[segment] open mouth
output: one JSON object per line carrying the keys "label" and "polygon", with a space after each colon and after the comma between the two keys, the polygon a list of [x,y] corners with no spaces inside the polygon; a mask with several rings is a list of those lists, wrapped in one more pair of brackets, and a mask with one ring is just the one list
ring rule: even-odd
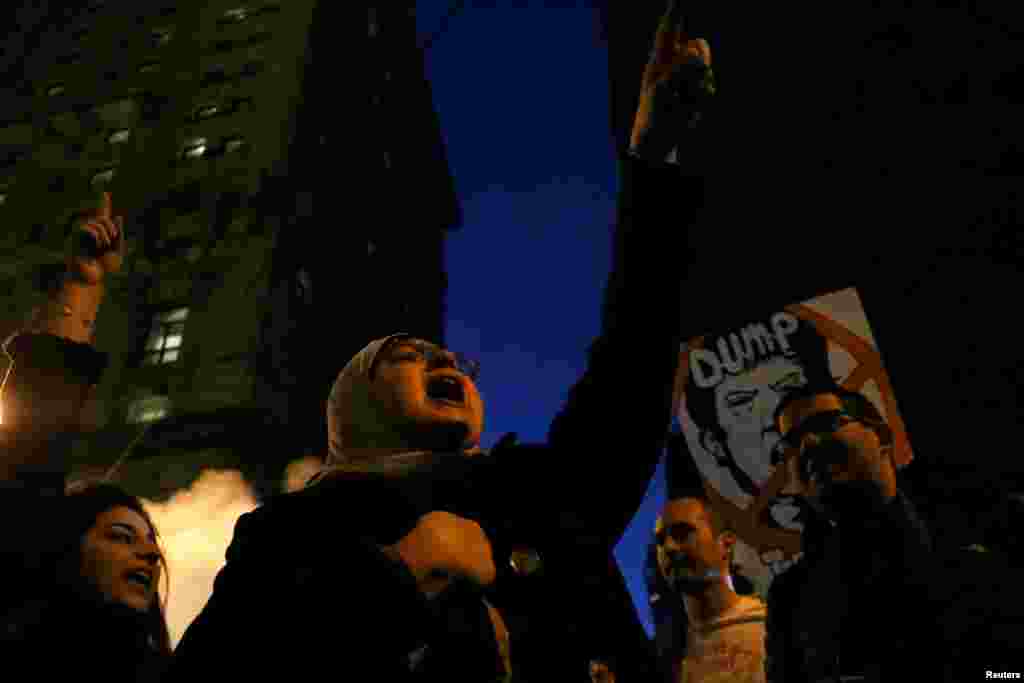
{"label": "open mouth", "polygon": [[153,578],[151,573],[140,570],[130,571],[125,575],[128,582],[138,585],[148,590],[152,587]]}
{"label": "open mouth", "polygon": [[445,375],[435,377],[429,380],[427,384],[426,391],[428,398],[460,405],[465,404],[465,393],[462,384],[456,378]]}

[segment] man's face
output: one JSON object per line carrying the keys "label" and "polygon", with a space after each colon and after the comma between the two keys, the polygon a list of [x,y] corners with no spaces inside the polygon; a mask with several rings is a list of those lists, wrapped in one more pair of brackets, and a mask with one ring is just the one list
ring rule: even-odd
{"label": "man's face", "polygon": [[[852,465],[856,462],[884,462],[883,447],[879,436],[872,428],[846,414],[839,396],[825,393],[798,400],[787,406],[779,415],[779,428],[796,449],[795,470],[803,473],[805,497],[817,507],[832,511],[850,495],[858,492],[861,477]],[[822,419],[833,415],[835,419]]]}
{"label": "man's face", "polygon": [[611,670],[607,663],[599,661],[590,661],[590,678],[592,683],[615,683],[616,679],[614,674]]}
{"label": "man's face", "polygon": [[428,362],[420,350],[425,343],[419,340],[401,339],[384,348],[375,368],[371,392],[399,432],[411,446],[434,450],[454,450],[478,443],[483,429],[483,402],[473,381],[457,369],[454,356],[446,351]]}
{"label": "man's face", "polygon": [[703,502],[692,497],[670,500],[666,505],[657,532],[659,564],[664,576],[673,589],[688,593],[702,591],[719,576],[728,573],[728,550],[731,538],[731,534],[723,534],[716,538]]}
{"label": "man's face", "polygon": [[139,611],[146,611],[156,596],[161,569],[159,549],[156,544],[154,533],[144,518],[134,510],[119,506],[101,513],[83,538],[81,549],[81,575],[97,588],[105,600],[130,607]]}

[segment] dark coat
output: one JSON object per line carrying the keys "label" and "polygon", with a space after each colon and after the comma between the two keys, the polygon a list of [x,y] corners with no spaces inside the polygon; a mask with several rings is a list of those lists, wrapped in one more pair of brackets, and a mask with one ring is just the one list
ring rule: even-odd
{"label": "dark coat", "polygon": [[[500,577],[485,595],[505,614],[512,636],[512,658],[518,681],[585,681],[589,656],[606,656],[629,639],[637,652],[647,643],[610,552],[640,504],[655,470],[668,425],[680,338],[681,274],[691,260],[686,228],[703,205],[703,180],[682,177],[677,169],[627,159],[623,170],[614,264],[605,297],[602,334],[590,351],[586,373],[570,391],[567,403],[553,421],[546,445],[507,445],[484,457],[437,456],[415,476],[345,478],[279,497],[240,519],[209,603],[188,630],[176,652],[170,680],[270,680],[331,669],[354,680],[426,680],[436,671],[445,680],[489,681],[494,678],[497,650],[479,592],[464,586],[446,600],[431,605],[421,597],[407,568],[384,557],[377,546],[395,542],[427,511],[441,509],[477,519],[492,542]],[[523,545],[539,552],[543,568],[526,577],[508,571],[510,551]],[[638,672],[647,665],[642,654],[631,658]],[[666,214],[674,217],[671,231],[662,227]]]}
{"label": "dark coat", "polygon": [[[805,528],[805,556],[774,582],[768,596],[767,652],[768,679],[774,683],[797,683],[839,680],[838,676],[863,674],[869,682],[907,680],[954,682],[979,679],[1011,650],[999,649],[998,641],[1020,643],[1024,637],[1020,589],[1009,581],[1008,567],[1000,568],[996,559],[935,552],[925,524],[919,519],[911,502],[904,494],[866,514],[860,527],[838,530],[819,520]],[[1003,605],[989,585],[1002,585]],[[973,572],[965,570],[965,562],[976,565]],[[983,586],[976,583],[986,573]]]}

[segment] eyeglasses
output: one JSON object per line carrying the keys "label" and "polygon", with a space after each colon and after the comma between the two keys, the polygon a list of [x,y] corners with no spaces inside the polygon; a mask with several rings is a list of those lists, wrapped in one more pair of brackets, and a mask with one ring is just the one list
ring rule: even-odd
{"label": "eyeglasses", "polygon": [[422,361],[429,365],[434,365],[442,362],[453,366],[461,373],[474,381],[479,377],[480,365],[478,361],[466,357],[460,353],[449,351],[435,345],[422,342],[406,340],[398,340],[386,358],[392,361]]}
{"label": "eyeglasses", "polygon": [[842,410],[834,410],[820,413],[811,416],[782,436],[781,441],[788,448],[798,448],[806,435],[811,434],[832,434],[846,424],[857,421],[854,417]]}

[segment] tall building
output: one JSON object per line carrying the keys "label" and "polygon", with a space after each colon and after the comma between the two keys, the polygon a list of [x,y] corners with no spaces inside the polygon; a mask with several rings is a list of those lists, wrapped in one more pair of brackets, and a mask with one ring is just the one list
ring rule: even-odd
{"label": "tall building", "polygon": [[94,0],[74,3],[34,2],[8,10],[17,25],[20,53],[8,52],[0,61],[6,92],[0,133],[0,221],[0,315],[9,329],[23,319],[40,297],[39,277],[62,258],[73,212],[94,203],[103,189],[112,192],[115,212],[125,215],[129,254],[123,272],[114,278],[97,321],[97,347],[111,354],[111,363],[97,390],[96,431],[79,440],[75,457],[80,470],[99,474],[121,460],[121,478],[139,493],[158,497],[187,483],[201,467],[240,467],[265,491],[272,488],[284,462],[325,449],[323,403],[335,372],[370,338],[401,329],[441,341],[445,284],[442,258],[444,233],[458,224],[459,213],[416,37],[411,7],[303,1],[136,2]]}

